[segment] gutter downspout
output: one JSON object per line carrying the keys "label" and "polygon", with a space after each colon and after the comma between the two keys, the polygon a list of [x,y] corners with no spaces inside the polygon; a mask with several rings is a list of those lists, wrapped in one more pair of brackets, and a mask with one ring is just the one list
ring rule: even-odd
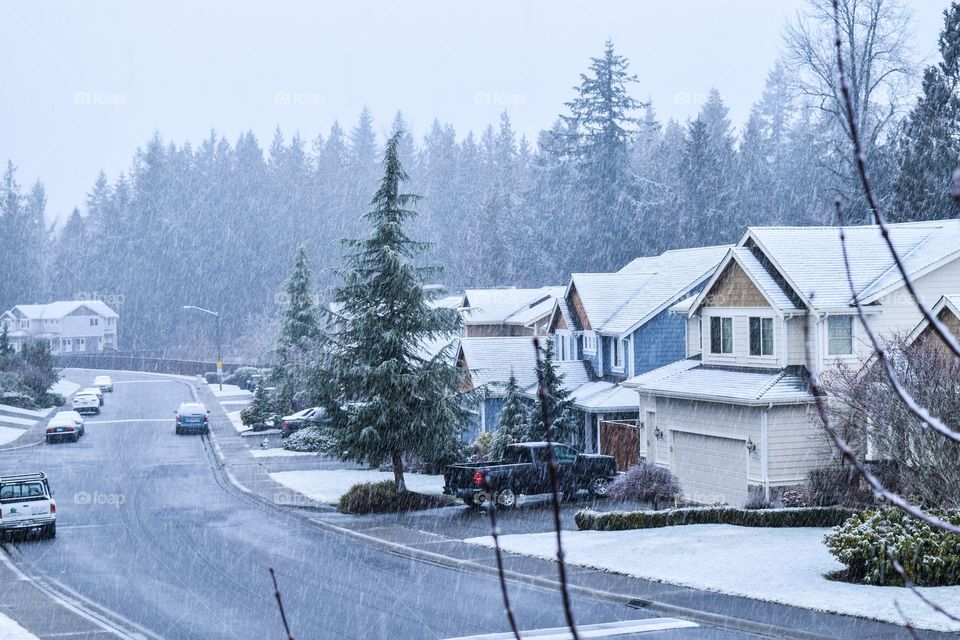
{"label": "gutter downspout", "polygon": [[761,476],[764,488],[764,494],[766,502],[770,500],[769,470],[768,431],[768,412],[773,406],[772,402],[761,412]]}

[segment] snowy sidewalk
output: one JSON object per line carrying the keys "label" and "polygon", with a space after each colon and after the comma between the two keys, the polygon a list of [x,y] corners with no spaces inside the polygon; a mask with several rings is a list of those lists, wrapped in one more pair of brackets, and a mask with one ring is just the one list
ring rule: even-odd
{"label": "snowy sidewalk", "polygon": [[0,637],[4,640],[39,640],[38,637],[28,631],[13,620],[0,613]]}
{"label": "snowy sidewalk", "polygon": [[[349,489],[356,484],[366,482],[376,482],[393,479],[393,473],[368,470],[335,469],[337,470],[307,470],[278,472],[269,474],[273,480],[311,499],[328,504],[336,504]],[[412,491],[438,495],[442,493],[444,477],[410,473],[404,475],[408,489]]]}
{"label": "snowy sidewalk", "polygon": [[[656,581],[827,612],[856,616],[902,625],[906,622],[897,609],[898,604],[915,627],[944,631],[960,631],[960,624],[950,620],[926,606],[906,588],[857,585],[827,580],[824,575],[843,567],[828,552],[822,541],[827,529],[804,528],[786,529],[747,528],[728,525],[689,525],[676,527],[612,532],[588,531],[563,531],[564,551],[569,563]],[[555,537],[552,533],[508,535],[501,538],[501,546],[509,552],[546,559],[555,558]],[[921,588],[923,594],[949,611],[960,612],[960,587]],[[490,537],[466,539],[471,544],[493,546]]]}
{"label": "snowy sidewalk", "polygon": [[[69,406],[59,407],[52,407],[35,410],[26,409],[0,404],[0,445],[10,444],[19,439],[36,425],[57,411],[70,408]],[[50,387],[49,392],[61,394],[67,400],[81,385],[69,380],[62,379]]]}

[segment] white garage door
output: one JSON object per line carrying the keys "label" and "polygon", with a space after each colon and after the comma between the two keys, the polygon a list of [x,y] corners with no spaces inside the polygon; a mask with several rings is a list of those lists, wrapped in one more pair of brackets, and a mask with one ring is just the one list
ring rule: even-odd
{"label": "white garage door", "polygon": [[747,453],[744,441],[684,432],[673,431],[672,469],[681,484],[686,499],[705,504],[723,503],[740,506],[747,497]]}

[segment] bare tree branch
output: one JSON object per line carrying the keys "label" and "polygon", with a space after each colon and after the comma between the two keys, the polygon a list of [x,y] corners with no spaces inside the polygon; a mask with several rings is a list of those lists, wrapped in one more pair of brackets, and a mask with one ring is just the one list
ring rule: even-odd
{"label": "bare tree branch", "polygon": [[497,524],[495,494],[490,485],[489,477],[485,476],[484,482],[491,525],[491,530],[494,546],[499,580],[503,601],[509,624],[516,640],[522,640],[511,604],[506,581],[502,552],[499,541],[500,530]]}
{"label": "bare tree branch", "polygon": [[278,585],[273,567],[267,567],[271,576],[275,590],[274,594],[280,613],[283,626],[288,640],[294,640],[288,624]]}
{"label": "bare tree branch", "polygon": [[548,454],[548,467],[551,485],[552,508],[557,544],[557,557],[559,569],[559,576],[564,612],[573,640],[580,640],[574,619],[570,598],[566,574],[565,558],[562,546],[559,491],[558,466],[552,442],[553,438],[546,384],[541,363],[542,358],[539,338],[533,337],[533,343],[536,355],[538,378],[538,397],[545,431]]}

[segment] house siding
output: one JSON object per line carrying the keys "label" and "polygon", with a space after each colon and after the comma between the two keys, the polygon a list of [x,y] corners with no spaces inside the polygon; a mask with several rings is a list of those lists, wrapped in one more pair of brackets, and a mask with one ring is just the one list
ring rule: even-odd
{"label": "house siding", "polygon": [[831,450],[825,433],[818,423],[813,409],[810,405],[772,407],[767,414],[768,471],[770,486],[789,486],[801,483],[806,479],[808,472],[829,462],[831,455]]}
{"label": "house siding", "polygon": [[719,307],[761,307],[769,304],[762,292],[756,287],[740,266],[734,261],[730,261],[723,273],[717,280],[704,301],[704,306]]}
{"label": "house siding", "polygon": [[685,322],[682,317],[663,312],[652,319],[630,335],[633,352],[632,362],[633,366],[632,375],[638,375],[684,358]]}

